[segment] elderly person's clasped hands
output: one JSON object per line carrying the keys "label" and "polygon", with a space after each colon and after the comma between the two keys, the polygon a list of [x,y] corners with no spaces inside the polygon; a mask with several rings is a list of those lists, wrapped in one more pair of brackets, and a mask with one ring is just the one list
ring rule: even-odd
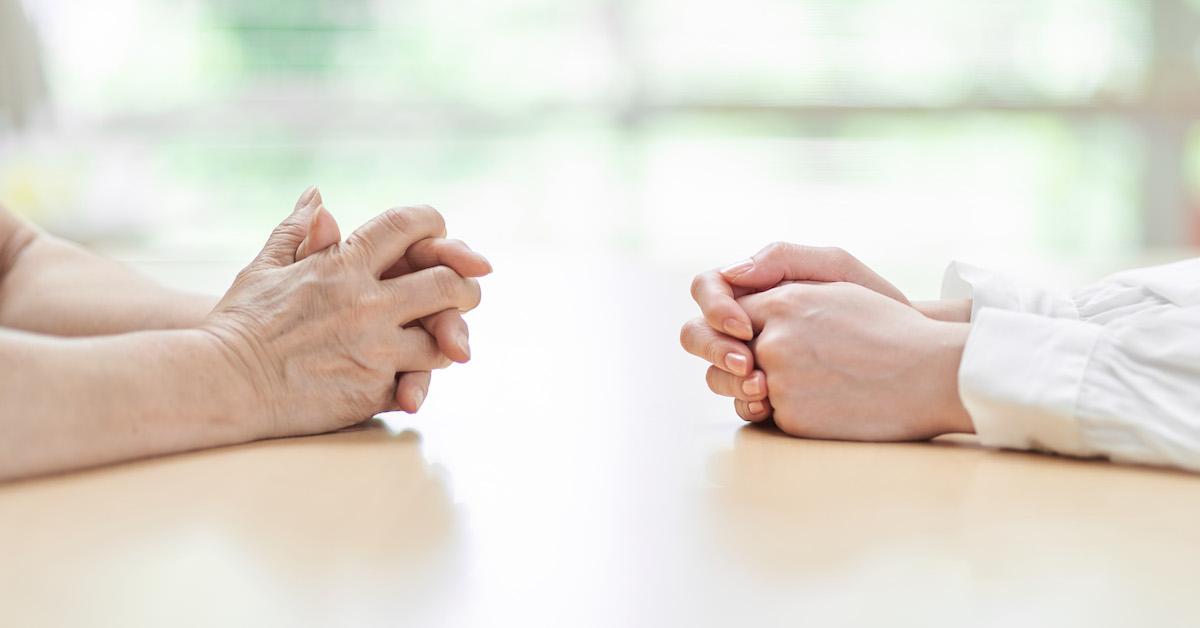
{"label": "elderly person's clasped hands", "polygon": [[161,287],[125,268],[40,232],[0,209],[0,354],[6,364],[22,364],[0,378],[0,399],[20,401],[0,408],[0,480],[264,438],[320,433],[340,429],[390,410],[418,411],[428,393],[431,371],[470,359],[468,329],[461,315],[480,303],[478,278],[492,271],[488,261],[457,240],[448,240],[442,215],[428,206],[389,208],[344,239],[316,187],[308,189],[219,301]]}
{"label": "elderly person's clasped hands", "polygon": [[377,413],[390,410],[417,411],[427,394],[431,371],[469,360],[468,329],[460,313],[478,306],[481,290],[475,278],[492,272],[488,261],[459,241],[447,239],[443,216],[428,206],[393,208],[376,217],[342,241],[336,222],[325,208],[319,192],[313,187],[300,198],[292,215],[277,227],[260,254],[240,275],[201,327],[213,337],[266,421],[257,437],[322,432],[359,422]]}

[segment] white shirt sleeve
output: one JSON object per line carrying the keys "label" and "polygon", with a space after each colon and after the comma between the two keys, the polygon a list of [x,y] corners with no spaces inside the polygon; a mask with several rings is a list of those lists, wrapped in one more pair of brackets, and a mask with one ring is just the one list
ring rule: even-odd
{"label": "white shirt sleeve", "polygon": [[1080,456],[1102,456],[1121,461],[1178,466],[1200,471],[1200,259],[1122,273],[1078,291],[1062,295],[1022,287],[982,270],[955,263],[947,272],[947,297],[974,297],[972,327],[959,372],[960,393],[982,443],[992,446],[1040,450]]}
{"label": "white shirt sleeve", "polygon": [[952,262],[946,270],[942,288],[942,299],[972,298],[972,321],[981,309],[988,307],[1053,317],[1074,319],[1104,324],[1154,309],[1200,305],[1200,257],[1170,264],[1120,272],[1089,286],[1070,293],[1059,293],[1034,286],[1020,284],[999,274],[960,262]]}
{"label": "white shirt sleeve", "polygon": [[952,262],[946,271],[942,288],[942,299],[972,299],[972,321],[983,308],[994,308],[1060,318],[1078,318],[1078,312],[1069,295],[1058,294],[1035,286],[1021,285],[1002,275],[960,262]]}

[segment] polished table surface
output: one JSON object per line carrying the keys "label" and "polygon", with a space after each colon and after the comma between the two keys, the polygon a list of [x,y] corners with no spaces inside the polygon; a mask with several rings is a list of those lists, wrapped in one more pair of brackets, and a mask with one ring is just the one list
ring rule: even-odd
{"label": "polished table surface", "polygon": [[[475,362],[436,375],[428,406],[417,416],[388,415],[346,432],[209,450],[0,485],[0,624],[7,626],[380,625],[442,626],[1007,625],[1196,625],[1200,619],[1195,573],[1200,561],[1200,477],[1177,472],[982,449],[966,437],[889,445],[806,441],[740,423],[724,401],[706,394],[702,365],[676,348],[677,325],[690,314],[684,277],[619,268],[590,272],[586,282],[571,281],[566,272],[532,266],[487,281],[484,308],[471,316]],[[542,282],[520,281],[536,271]]]}

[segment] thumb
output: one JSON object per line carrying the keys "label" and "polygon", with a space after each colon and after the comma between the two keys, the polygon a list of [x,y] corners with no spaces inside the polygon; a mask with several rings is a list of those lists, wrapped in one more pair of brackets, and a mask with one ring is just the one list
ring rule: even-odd
{"label": "thumb", "polygon": [[295,259],[299,261],[313,254],[324,250],[341,241],[341,235],[339,227],[335,219],[325,206],[320,205],[313,217],[308,230],[308,234],[298,247]]}
{"label": "thumb", "polygon": [[295,262],[299,246],[308,234],[314,215],[322,205],[321,196],[316,186],[312,186],[304,192],[298,200],[292,213],[274,229],[255,262],[271,266],[282,267]]}

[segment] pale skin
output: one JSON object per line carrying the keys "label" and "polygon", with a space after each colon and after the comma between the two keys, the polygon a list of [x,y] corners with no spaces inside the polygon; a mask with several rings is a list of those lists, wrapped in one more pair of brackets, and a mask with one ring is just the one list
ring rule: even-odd
{"label": "pale skin", "polygon": [[680,341],[686,350],[710,362],[706,380],[713,393],[733,398],[736,414],[751,423],[772,419],[781,430],[799,437],[867,441],[921,440],[949,433],[970,433],[975,430],[957,392],[957,373],[970,327],[970,300],[911,303],[898,289],[841,249],[774,243],[747,260],[697,275],[691,289],[703,315],[683,325]]}
{"label": "pale skin", "polygon": [[0,209],[0,364],[11,365],[0,371],[0,480],[264,438],[325,432],[352,425],[387,410],[417,411],[428,392],[430,371],[469,359],[468,331],[461,314],[479,304],[478,278],[492,271],[488,261],[459,242],[447,239],[442,217],[430,207],[392,208],[344,239],[317,190],[310,188],[220,300],[167,290],[125,268],[38,232]]}

